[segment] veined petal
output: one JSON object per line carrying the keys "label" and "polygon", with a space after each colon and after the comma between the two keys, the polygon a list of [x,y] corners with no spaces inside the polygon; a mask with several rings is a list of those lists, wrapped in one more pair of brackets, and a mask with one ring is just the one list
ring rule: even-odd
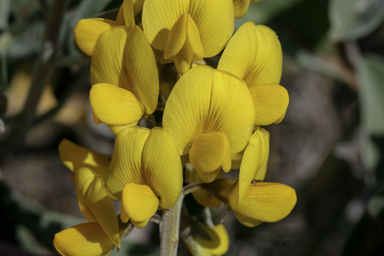
{"label": "veined petal", "polygon": [[59,145],[59,151],[61,160],[67,168],[68,168],[72,171],[75,171],[83,167],[87,167],[92,169],[96,174],[100,174],[106,182],[109,164],[112,156],[96,152],[77,145],[67,139],[63,139]]}
{"label": "veined petal", "polygon": [[107,185],[111,198],[117,200],[121,200],[121,193],[125,185],[129,183],[145,184],[141,173],[142,163],[142,154],[145,143],[151,131],[144,128],[137,127],[130,127],[119,132],[115,140],[114,153],[111,162],[107,181]]}
{"label": "veined petal", "polygon": [[183,14],[188,13],[190,0],[178,0],[174,1],[164,0],[145,0],[144,2],[142,20],[144,31],[147,38],[150,44],[157,49],[164,51],[166,46],[169,33],[172,28],[177,21]]}
{"label": "veined petal", "polygon": [[267,27],[261,25],[255,26],[254,22],[247,22],[242,25],[231,39],[222,55],[218,65],[218,69],[227,71],[235,75],[246,82],[247,86],[250,87],[265,84],[277,84],[280,82],[282,70],[282,52],[280,43],[274,31]]}
{"label": "veined petal", "polygon": [[56,249],[61,255],[70,256],[89,256],[104,255],[108,255],[115,246],[108,236],[97,222],[91,222],[79,224],[64,230],[56,234],[53,242]]}
{"label": "veined petal", "polygon": [[218,54],[226,45],[234,30],[234,9],[232,0],[212,0],[208,1],[204,0],[190,0],[189,13],[196,24],[200,34],[201,43],[204,49],[204,57],[212,57]]}
{"label": "veined petal", "polygon": [[[212,182],[216,176],[224,162],[224,161],[229,162],[224,158],[230,156],[230,154],[228,154],[229,148],[227,148],[228,141],[227,137],[224,133],[218,132],[211,132],[199,136],[192,145],[189,152],[189,156],[190,162],[196,169],[203,181],[207,183]],[[205,174],[212,174],[208,178]]]}
{"label": "veined petal", "polygon": [[189,14],[186,13],[181,16],[174,25],[170,31],[169,35],[165,49],[164,56],[167,59],[172,59],[174,60],[177,71],[182,74],[189,70],[191,66],[192,60],[201,60],[204,55],[204,50],[200,40],[200,36],[199,31],[195,23]]}
{"label": "veined petal", "polygon": [[75,171],[76,176],[75,177],[76,190],[79,206],[80,209],[83,215],[87,220],[91,222],[94,221],[98,221],[97,220],[93,213],[91,209],[90,210],[86,201],[86,194],[95,177],[95,174],[91,169],[87,168],[81,168],[81,169]]}
{"label": "veined petal", "polygon": [[246,86],[243,81],[228,73],[216,70],[214,70],[212,80],[212,92],[209,113],[205,128],[205,133],[216,131],[222,132],[226,134],[231,146],[231,155],[244,149],[249,140],[253,130],[254,114],[254,109],[253,104],[250,103],[251,98]]}
{"label": "veined petal", "polygon": [[275,84],[267,84],[263,85],[253,86],[249,88],[253,101],[255,109],[255,114],[256,118],[254,124],[262,126],[281,122],[285,115],[289,102],[289,96],[287,90],[283,87],[279,85]]}
{"label": "veined petal", "polygon": [[91,19],[83,19],[78,22],[74,29],[74,36],[76,43],[82,52],[83,52],[91,57],[96,43],[101,34],[106,31],[114,27],[119,26],[123,26],[123,24],[112,20],[100,18],[93,18]]}
{"label": "veined petal", "polygon": [[203,249],[204,250],[209,252],[213,255],[222,255],[226,253],[228,251],[229,247],[229,237],[227,232],[223,224],[218,224],[217,226],[211,227],[203,226],[204,230],[206,231],[210,238],[210,240],[204,239],[200,237],[197,237],[196,240],[198,243]]}
{"label": "veined petal", "polygon": [[244,216],[244,219],[251,219],[263,222],[276,222],[286,217],[292,210],[296,203],[297,198],[296,195],[295,190],[285,185],[277,183],[256,182],[251,184],[239,205],[235,208],[233,210],[237,216],[240,215]]}
{"label": "veined petal", "polygon": [[115,210],[111,200],[108,195],[107,189],[104,186],[101,178],[98,174],[97,176],[95,176],[86,193],[85,197],[85,201],[88,207],[91,211],[100,225],[113,243],[120,248],[120,241],[119,228]]}
{"label": "veined petal", "polygon": [[196,67],[191,70],[181,77],[173,89],[169,97],[164,111],[163,122],[163,127],[173,138],[178,149],[180,155],[184,155],[188,153],[190,147],[195,139],[204,132],[204,128],[209,110],[212,86],[212,77],[213,69],[206,67]]}
{"label": "veined petal", "polygon": [[158,74],[155,57],[151,47],[146,40],[144,33],[139,27],[135,26],[131,32],[127,27],[122,27],[111,29],[102,34],[96,44],[91,65],[91,84],[106,83],[124,88],[133,93],[143,104],[146,108],[146,112],[150,114],[156,109],[159,92],[159,83]]}
{"label": "veined petal", "polygon": [[265,130],[259,127],[252,135],[248,145],[245,150],[241,163],[238,181],[234,189],[230,192],[229,197],[231,207],[236,208],[242,199],[245,195],[253,179],[264,180],[268,160],[269,152],[269,133]]}
{"label": "veined petal", "polygon": [[141,222],[146,221],[152,217],[156,212],[159,206],[159,200],[153,192],[150,187],[146,185],[142,185],[131,183],[129,183],[124,187],[121,198],[122,202],[122,206],[121,210],[126,215],[134,222]]}
{"label": "veined petal", "polygon": [[145,108],[139,100],[129,91],[119,87],[113,85],[107,84],[97,84],[92,87],[90,93],[90,102],[93,110],[98,119],[103,122],[112,125],[121,125],[134,123],[141,119],[145,113]]}
{"label": "veined petal", "polygon": [[250,94],[244,82],[228,73],[215,70],[206,66],[200,66],[194,68],[181,77],[175,86],[169,98],[164,111],[164,117],[163,121],[164,129],[168,131],[172,136],[181,155],[187,154],[193,142],[200,134],[212,132],[222,132],[227,135],[231,149],[231,153],[235,153],[241,151],[246,145],[251,135],[254,121],[254,108]]}
{"label": "veined petal", "polygon": [[160,207],[164,209],[171,208],[176,202],[180,194],[183,182],[181,160],[171,136],[167,132],[160,128],[153,128],[144,146],[142,158],[142,174],[146,184],[151,188],[160,201]]}

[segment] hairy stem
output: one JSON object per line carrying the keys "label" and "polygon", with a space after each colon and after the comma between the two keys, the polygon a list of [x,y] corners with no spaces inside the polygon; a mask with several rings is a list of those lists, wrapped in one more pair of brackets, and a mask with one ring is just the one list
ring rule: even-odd
{"label": "hairy stem", "polygon": [[178,247],[179,240],[179,236],[180,218],[183,199],[183,194],[181,193],[175,205],[167,211],[163,213],[160,229],[161,234],[160,249],[160,256],[176,256]]}

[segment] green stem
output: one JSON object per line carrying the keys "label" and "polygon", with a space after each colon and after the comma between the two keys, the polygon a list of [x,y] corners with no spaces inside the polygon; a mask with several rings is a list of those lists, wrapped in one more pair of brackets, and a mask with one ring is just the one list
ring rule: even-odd
{"label": "green stem", "polygon": [[181,212],[182,204],[184,195],[181,193],[175,205],[167,211],[164,210],[162,220],[160,226],[161,237],[160,246],[160,256],[176,256],[178,247],[179,239],[179,232]]}

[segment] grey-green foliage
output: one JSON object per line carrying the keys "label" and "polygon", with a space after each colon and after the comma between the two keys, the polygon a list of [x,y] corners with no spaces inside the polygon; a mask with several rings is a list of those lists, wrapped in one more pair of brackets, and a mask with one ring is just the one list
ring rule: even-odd
{"label": "grey-green foliage", "polygon": [[359,88],[361,107],[363,138],[362,144],[363,142],[362,154],[363,162],[367,170],[374,170],[380,158],[380,154],[375,144],[372,140],[372,136],[380,137],[384,137],[384,63],[384,59],[377,55],[368,55],[363,57],[358,67],[359,81],[360,86]]}
{"label": "grey-green foliage", "polygon": [[329,32],[329,39],[333,42],[337,42],[357,39],[366,36],[379,26],[384,19],[384,0],[330,0],[329,13],[331,24],[331,28]]}

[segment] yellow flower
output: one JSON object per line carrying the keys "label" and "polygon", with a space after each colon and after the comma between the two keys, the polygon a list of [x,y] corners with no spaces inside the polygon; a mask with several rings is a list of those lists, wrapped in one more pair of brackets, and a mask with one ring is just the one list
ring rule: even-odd
{"label": "yellow flower", "polygon": [[165,59],[173,59],[179,73],[184,73],[190,69],[192,61],[198,61],[205,57],[212,57],[218,54],[224,48],[233,32],[234,28],[234,17],[233,4],[231,0],[211,0],[207,1],[193,0],[146,0],[144,3],[142,20],[144,31],[148,40],[154,48],[163,51]]}
{"label": "yellow flower", "polygon": [[159,207],[162,209],[169,209],[175,204],[180,194],[183,181],[182,174],[181,160],[171,136],[161,128],[148,129],[136,127],[131,127],[123,130],[116,137],[114,152],[110,166],[107,183],[107,187],[112,198],[116,200],[121,200],[121,221],[126,222],[130,219],[133,224],[139,228],[145,227],[149,220],[156,212]]}
{"label": "yellow flower", "polygon": [[63,231],[55,235],[54,244],[57,250],[63,255],[92,255],[107,254],[116,246],[120,249],[120,231],[118,221],[115,210],[103,181],[101,175],[97,174],[88,168],[84,167],[75,171],[76,176],[75,179],[79,206],[83,216],[90,222],[77,225]]}
{"label": "yellow flower", "polygon": [[252,2],[259,1],[257,0],[233,0],[235,14],[235,18],[242,18],[247,13],[249,6],[250,3]]}
{"label": "yellow flower", "polygon": [[231,155],[240,151],[245,147],[251,135],[254,122],[254,113],[252,100],[245,83],[227,72],[215,70],[207,66],[200,66],[194,68],[181,77],[172,91],[164,110],[163,127],[173,138],[180,155],[185,155],[189,153],[189,160],[200,176],[206,182],[212,182],[221,168],[227,173],[231,167]]}
{"label": "yellow flower", "polygon": [[285,115],[289,101],[289,97],[286,89],[279,85],[281,77],[282,67],[282,52],[280,44],[275,32],[267,27],[261,25],[255,26],[254,22],[247,22],[241,26],[229,42],[218,64],[218,69],[229,72],[241,79],[244,80],[248,87],[253,99],[255,114],[255,125],[260,126],[281,122]]}

